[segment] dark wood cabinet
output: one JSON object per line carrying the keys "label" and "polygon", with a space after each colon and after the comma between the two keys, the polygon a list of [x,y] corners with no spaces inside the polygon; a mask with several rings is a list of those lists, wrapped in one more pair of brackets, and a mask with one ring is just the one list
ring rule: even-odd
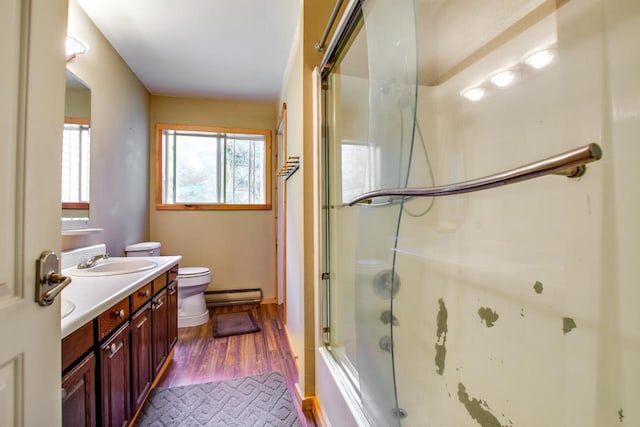
{"label": "dark wood cabinet", "polygon": [[153,371],[155,377],[158,374],[164,363],[168,354],[168,341],[167,337],[168,315],[167,290],[165,289],[152,299],[152,323],[153,335],[152,339],[153,343]]}
{"label": "dark wood cabinet", "polygon": [[131,296],[131,311],[134,312],[147,303],[151,298],[151,282],[134,292]]}
{"label": "dark wood cabinet", "polygon": [[130,307],[129,296],[120,301],[116,304],[102,313],[97,319],[98,327],[98,339],[101,340],[111,333],[114,329],[125,322],[130,317]]}
{"label": "dark wood cabinet", "polygon": [[151,304],[149,303],[139,310],[131,319],[131,374],[132,380],[131,389],[132,397],[131,401],[132,405],[132,414],[136,411],[144,401],[153,381],[152,352],[152,315]]}
{"label": "dark wood cabinet", "polygon": [[179,273],[179,265],[177,264],[170,268],[167,274],[167,283],[170,283],[176,280]]}
{"label": "dark wood cabinet", "polygon": [[167,274],[164,274],[154,279],[153,280],[151,284],[152,286],[152,294],[155,295],[157,294],[167,286]]}
{"label": "dark wood cabinet", "polygon": [[78,365],[64,376],[62,380],[62,423],[63,427],[95,427],[97,419],[96,410],[95,365],[96,363],[94,353],[89,353]]}
{"label": "dark wood cabinet", "polygon": [[93,321],[90,321],[63,339],[61,347],[62,369],[63,373],[78,360],[79,360],[82,355],[86,353],[94,347]]}
{"label": "dark wood cabinet", "polygon": [[163,273],[112,306],[62,340],[62,419],[64,427],[94,427],[98,426],[121,427],[129,424],[147,397],[153,383],[167,361],[168,355],[177,341],[178,330],[177,325],[178,312],[176,275],[178,268],[177,263],[167,272]]}
{"label": "dark wood cabinet", "polygon": [[177,342],[178,338],[178,283],[176,279],[167,286],[167,305],[168,303],[167,326],[168,352],[171,351]]}
{"label": "dark wood cabinet", "polygon": [[110,338],[100,345],[100,356],[102,416],[102,426],[113,427],[121,427],[127,423],[131,416],[130,405],[130,327],[128,321]]}

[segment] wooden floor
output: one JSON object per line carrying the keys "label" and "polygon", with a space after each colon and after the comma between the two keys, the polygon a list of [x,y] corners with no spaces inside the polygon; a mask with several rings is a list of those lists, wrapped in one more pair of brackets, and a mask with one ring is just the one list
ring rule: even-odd
{"label": "wooden floor", "polygon": [[282,373],[286,380],[302,422],[311,427],[317,425],[310,410],[303,412],[295,396],[294,384],[298,382],[298,376],[293,358],[290,351],[284,327],[276,304],[248,305],[211,308],[209,314],[250,310],[261,328],[261,332],[214,339],[212,318],[206,325],[179,329],[179,335],[172,364],[159,386],[164,387],[178,386],[233,378],[276,371]]}

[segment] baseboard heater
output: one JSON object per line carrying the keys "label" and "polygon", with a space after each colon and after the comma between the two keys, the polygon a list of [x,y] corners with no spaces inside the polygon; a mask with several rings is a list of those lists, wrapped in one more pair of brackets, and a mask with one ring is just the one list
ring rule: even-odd
{"label": "baseboard heater", "polygon": [[262,288],[252,288],[250,289],[240,289],[224,290],[204,291],[207,307],[213,307],[233,305],[252,304],[260,304],[263,299]]}

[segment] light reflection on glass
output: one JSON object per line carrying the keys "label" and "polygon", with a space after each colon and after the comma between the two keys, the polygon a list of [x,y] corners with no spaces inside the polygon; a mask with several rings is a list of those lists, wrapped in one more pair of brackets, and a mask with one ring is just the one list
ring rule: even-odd
{"label": "light reflection on glass", "polygon": [[551,49],[544,49],[535,52],[525,57],[524,62],[528,65],[536,69],[540,69],[544,68],[549,65],[552,61],[554,57],[554,51]]}
{"label": "light reflection on glass", "polygon": [[460,94],[471,101],[475,102],[480,100],[481,99],[482,99],[485,94],[485,89],[481,87],[472,87],[462,91]]}

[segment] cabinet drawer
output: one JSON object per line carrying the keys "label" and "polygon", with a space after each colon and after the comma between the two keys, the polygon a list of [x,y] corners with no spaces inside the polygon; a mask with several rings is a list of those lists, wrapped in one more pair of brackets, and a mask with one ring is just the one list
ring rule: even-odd
{"label": "cabinet drawer", "polygon": [[145,304],[151,299],[151,283],[148,283],[143,287],[136,291],[131,295],[131,311],[134,312],[136,311]]}
{"label": "cabinet drawer", "polygon": [[179,269],[179,265],[176,264],[175,266],[171,267],[169,271],[168,272],[168,279],[167,283],[171,283],[173,281],[177,279]]}
{"label": "cabinet drawer", "polygon": [[162,289],[166,287],[167,283],[167,274],[162,274],[162,275],[156,278],[152,281],[152,291],[153,295],[155,295],[161,291]]}
{"label": "cabinet drawer", "polygon": [[62,340],[62,371],[66,370],[73,362],[92,347],[94,343],[93,330],[93,322],[91,321],[86,324]]}
{"label": "cabinet drawer", "polygon": [[100,341],[118,326],[128,319],[130,314],[129,298],[127,297],[104,312],[98,317],[98,337]]}

